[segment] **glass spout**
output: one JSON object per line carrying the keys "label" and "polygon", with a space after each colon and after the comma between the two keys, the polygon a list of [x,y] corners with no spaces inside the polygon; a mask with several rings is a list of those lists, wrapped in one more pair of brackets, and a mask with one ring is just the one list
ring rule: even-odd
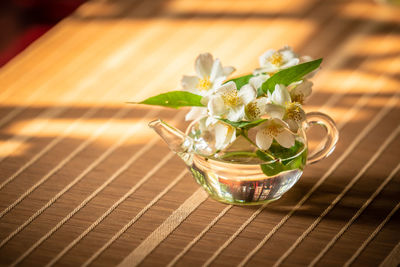
{"label": "glass spout", "polygon": [[179,130],[169,125],[162,120],[158,119],[149,123],[149,127],[151,127],[154,131],[160,135],[163,140],[167,143],[170,149],[179,155],[191,151],[193,144],[193,139],[187,136]]}

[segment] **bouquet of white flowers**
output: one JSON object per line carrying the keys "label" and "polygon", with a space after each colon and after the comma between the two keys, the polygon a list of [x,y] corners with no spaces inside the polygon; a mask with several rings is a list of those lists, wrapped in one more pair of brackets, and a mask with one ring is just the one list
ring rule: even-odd
{"label": "bouquet of white flowers", "polygon": [[[271,158],[275,158],[268,150],[274,142],[285,148],[292,148],[295,144],[295,136],[306,117],[302,107],[305,100],[311,93],[313,84],[309,80],[319,67],[322,59],[313,60],[309,57],[300,57],[294,53],[290,47],[286,46],[276,51],[272,49],[267,51],[258,58],[260,66],[251,73],[227,80],[228,76],[234,72],[235,68],[222,66],[220,59],[214,59],[212,55],[208,53],[200,54],[195,61],[196,76],[183,76],[181,83],[183,90],[170,92],[158,95],[139,102],[141,104],[157,105],[175,108],[187,106],[192,107],[186,116],[186,120],[199,120],[199,127],[204,133],[211,134],[214,143],[210,153],[215,153],[225,149],[241,136]],[[254,134],[249,136],[250,128]]]}

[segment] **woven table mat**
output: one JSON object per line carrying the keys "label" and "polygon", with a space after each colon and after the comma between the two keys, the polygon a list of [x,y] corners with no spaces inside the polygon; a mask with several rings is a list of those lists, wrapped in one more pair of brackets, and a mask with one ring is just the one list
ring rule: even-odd
{"label": "woven table mat", "polygon": [[[400,262],[400,102],[400,7],[369,1],[284,0],[280,1],[248,0],[151,0],[89,1],[39,39],[0,70],[0,265],[11,266],[249,266],[397,266]],[[174,110],[130,105],[126,103],[178,88],[181,75],[193,73],[193,61],[199,53],[210,52],[225,64],[237,67],[236,76],[258,67],[258,56],[271,47],[277,49],[286,44],[291,45],[298,54],[324,58],[321,69],[314,79],[313,94],[305,105],[306,111],[326,112],[335,120],[340,132],[340,140],[330,157],[314,165],[307,166],[303,175],[296,185],[279,200],[263,206],[245,207],[225,205],[210,199],[187,172],[184,164],[146,125],[158,117],[183,130],[187,125],[183,118],[187,110]]]}

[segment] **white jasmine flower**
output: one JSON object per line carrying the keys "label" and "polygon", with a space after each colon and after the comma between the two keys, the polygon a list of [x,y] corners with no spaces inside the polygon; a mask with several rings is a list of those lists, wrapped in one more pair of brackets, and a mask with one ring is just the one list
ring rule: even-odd
{"label": "white jasmine flower", "polygon": [[192,107],[188,113],[186,114],[185,119],[186,121],[199,119],[203,117],[207,116],[207,109],[204,107]]}
{"label": "white jasmine flower", "polygon": [[[260,97],[262,98],[255,99],[247,104],[245,107],[245,118],[250,121],[258,119],[263,115],[265,114],[265,106],[268,102],[268,99],[265,97]],[[250,88],[246,88],[246,87],[250,87],[256,92],[258,92],[258,90],[261,86],[269,77],[269,75],[259,75],[251,78],[250,79],[248,84],[244,85],[241,89],[242,90],[251,90]]]}
{"label": "white jasmine flower", "polygon": [[256,69],[255,73],[274,73],[278,71],[298,64],[300,60],[297,55],[293,52],[291,48],[286,46],[277,51],[273,49],[268,50],[263,54],[259,57],[260,68]]}
{"label": "white jasmine flower", "polygon": [[195,64],[195,68],[197,76],[183,76],[181,82],[183,89],[192,93],[204,96],[211,94],[216,88],[220,87],[225,80],[235,69],[232,67],[222,67],[221,63],[219,59],[214,60],[212,55],[209,53],[205,53],[199,55],[196,59]]}
{"label": "white jasmine flower", "polygon": [[213,95],[209,96],[208,103],[208,108],[210,116],[215,116],[225,118],[231,121],[239,121],[243,119],[245,115],[245,106],[249,103],[256,98],[257,94],[256,90],[251,86],[244,86],[238,91],[235,83],[231,81],[218,88]]}
{"label": "white jasmine flower", "polygon": [[[204,120],[201,120],[200,129],[204,135],[211,136],[214,143],[215,150],[222,150],[230,144],[236,139],[236,128],[219,120],[212,117],[208,117]],[[209,138],[204,138],[210,141]]]}
{"label": "white jasmine flower", "polygon": [[270,103],[267,104],[265,108],[267,113],[273,118],[276,118],[281,119],[284,117],[286,110],[286,106],[290,104],[291,102],[291,98],[289,92],[285,86],[281,84],[277,84],[272,94],[268,91],[268,98]]}
{"label": "white jasmine flower", "polygon": [[254,76],[249,80],[249,85],[250,85],[257,90],[262,86],[262,85],[270,76],[265,74],[262,74]]}
{"label": "white jasmine flower", "polygon": [[283,118],[283,119],[289,126],[289,127],[292,132],[297,132],[302,122],[306,120],[306,115],[300,104],[294,102],[286,106],[286,112]]}
{"label": "white jasmine flower", "polygon": [[251,121],[259,119],[264,115],[266,114],[266,105],[269,104],[269,101],[267,97],[262,97],[252,101],[245,106],[245,116],[247,120]]}
{"label": "white jasmine flower", "polygon": [[277,84],[273,93],[268,92],[268,96],[270,103],[266,104],[265,109],[267,114],[269,114],[272,118],[283,119],[289,126],[290,130],[296,133],[301,124],[306,118],[305,113],[301,107],[301,105],[297,103],[292,103],[290,94],[287,88],[283,85]]}
{"label": "white jasmine flower", "polygon": [[306,79],[305,79],[299,83],[297,83],[290,89],[290,93],[291,99],[295,102],[299,102],[297,103],[303,104],[306,98],[307,97],[312,93],[312,89],[313,83],[310,81]]}
{"label": "white jasmine flower", "polygon": [[257,130],[256,137],[256,143],[259,148],[263,150],[268,150],[270,147],[274,139],[282,146],[286,148],[292,147],[295,143],[295,138],[292,132],[288,129],[288,125],[283,121],[279,119],[275,118],[263,123],[255,128]]}

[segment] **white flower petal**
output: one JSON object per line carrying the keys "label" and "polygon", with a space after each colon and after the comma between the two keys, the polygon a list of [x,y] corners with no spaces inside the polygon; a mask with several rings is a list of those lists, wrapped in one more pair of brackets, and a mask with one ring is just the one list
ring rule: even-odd
{"label": "white flower petal", "polygon": [[256,142],[257,146],[263,150],[268,150],[270,147],[272,143],[273,140],[262,128],[257,132],[256,137]]}
{"label": "white flower petal", "polygon": [[260,88],[263,83],[269,78],[269,75],[258,75],[256,76],[255,76],[251,78],[250,77],[249,84],[252,86],[256,89]]}
{"label": "white flower petal", "polygon": [[263,67],[267,64],[265,63],[269,63],[268,60],[276,51],[273,49],[269,49],[271,50],[268,50],[259,57],[259,63],[261,67]]}
{"label": "white flower petal", "polygon": [[210,115],[215,116],[219,116],[224,114],[227,110],[224,104],[224,102],[221,96],[217,95],[210,97],[210,99],[208,103],[208,108]]}
{"label": "white flower petal", "polygon": [[300,62],[303,63],[308,62],[313,60],[314,59],[310,56],[306,55],[307,56],[301,56],[300,58]]}
{"label": "white flower petal", "polygon": [[224,125],[220,123],[217,123],[214,128],[215,134],[215,146],[218,150],[223,148],[226,142],[226,137],[228,130],[228,128]]}
{"label": "white flower petal", "polygon": [[218,88],[217,88],[215,92],[218,94],[224,94],[229,93],[235,91],[237,91],[236,84],[232,81],[230,81]]}
{"label": "white flower petal", "polygon": [[256,98],[255,102],[257,106],[258,110],[259,108],[260,113],[259,115],[260,117],[266,114],[267,113],[266,111],[266,107],[269,103],[270,105],[268,98],[266,97],[262,97],[257,99]]}
{"label": "white flower petal", "polygon": [[243,105],[236,108],[232,108],[230,109],[228,114],[227,115],[227,119],[231,121],[238,122],[236,121],[241,121],[244,117],[245,114],[244,107]]}
{"label": "white flower petal", "polygon": [[299,63],[299,59],[297,58],[292,58],[294,59],[290,59],[281,66],[281,69],[285,69],[296,65]]}
{"label": "white flower petal", "polygon": [[220,150],[225,148],[228,145],[235,140],[236,136],[235,132],[235,128],[234,128],[229,125],[219,122],[217,123],[216,123],[214,127],[215,135],[215,145],[216,149]]}
{"label": "white flower petal", "polygon": [[286,119],[285,121],[288,125],[290,130],[295,133],[298,131],[299,126],[297,122],[295,120],[291,119]]}
{"label": "white flower petal", "polygon": [[197,89],[196,87],[199,81],[199,78],[195,76],[187,76],[185,74],[181,80],[181,84],[184,90],[193,91],[197,91]]}
{"label": "white flower petal", "polygon": [[225,80],[226,79],[223,75],[222,77],[216,77],[212,83],[212,90],[209,90],[209,92],[215,92],[215,88],[216,89],[222,86],[222,84]]}
{"label": "white flower petal", "polygon": [[213,117],[209,116],[206,118],[205,125],[207,127],[209,127],[219,122],[219,120]]}
{"label": "white flower petal", "polygon": [[250,121],[259,119],[262,116],[266,114],[266,106],[268,103],[269,105],[268,100],[266,97],[263,97],[256,99],[245,106],[245,109],[246,119]]}
{"label": "white flower petal", "polygon": [[223,73],[225,77],[227,77],[231,74],[236,70],[235,68],[231,66],[226,66],[228,67],[223,67]]}
{"label": "white flower petal", "polygon": [[277,124],[285,128],[288,128],[289,127],[287,123],[281,119],[277,118],[274,118],[268,122],[271,124]]}
{"label": "white flower petal", "polygon": [[277,84],[276,83],[274,92],[273,92],[271,97],[271,101],[275,104],[283,106],[291,102],[290,94],[289,93],[286,87],[287,86],[285,86],[281,84]]}
{"label": "white flower petal", "polygon": [[274,73],[280,70],[278,67],[273,64],[272,64],[268,62],[263,66],[263,67],[259,69],[259,73]]}
{"label": "white flower petal", "polygon": [[225,79],[223,71],[223,68],[221,63],[219,59],[215,59],[213,63],[212,68],[210,74],[210,80],[213,81],[217,78],[219,77],[223,77]]}
{"label": "white flower petal", "polygon": [[312,92],[312,88],[313,84],[312,82],[306,79],[304,79],[302,83],[294,88],[295,91],[301,93],[304,97],[308,97]]}
{"label": "white flower petal", "polygon": [[288,148],[292,147],[295,143],[295,138],[294,136],[289,130],[285,129],[276,136],[275,137],[276,141],[282,146],[286,148]]}
{"label": "white flower petal", "polygon": [[242,86],[238,93],[239,98],[242,100],[244,105],[248,104],[249,103],[254,100],[257,96],[257,92],[256,89],[249,84],[245,84],[247,85]]}
{"label": "white flower petal", "polygon": [[266,114],[267,114],[272,118],[282,119],[284,117],[285,113],[285,108],[279,105],[271,104],[266,104],[264,109]]}
{"label": "white flower petal", "polygon": [[289,60],[293,58],[298,58],[298,57],[294,52],[291,47],[287,46],[285,46],[279,50],[278,51],[282,56],[285,60],[285,61]]}
{"label": "white flower petal", "polygon": [[202,78],[210,77],[212,67],[214,62],[213,57],[210,53],[202,53],[204,54],[200,54],[196,59],[195,64],[195,69],[199,77],[200,76]]}
{"label": "white flower petal", "polygon": [[186,114],[185,119],[187,121],[189,120],[193,120],[201,118],[207,116],[207,109],[203,107],[192,107],[190,111]]}

